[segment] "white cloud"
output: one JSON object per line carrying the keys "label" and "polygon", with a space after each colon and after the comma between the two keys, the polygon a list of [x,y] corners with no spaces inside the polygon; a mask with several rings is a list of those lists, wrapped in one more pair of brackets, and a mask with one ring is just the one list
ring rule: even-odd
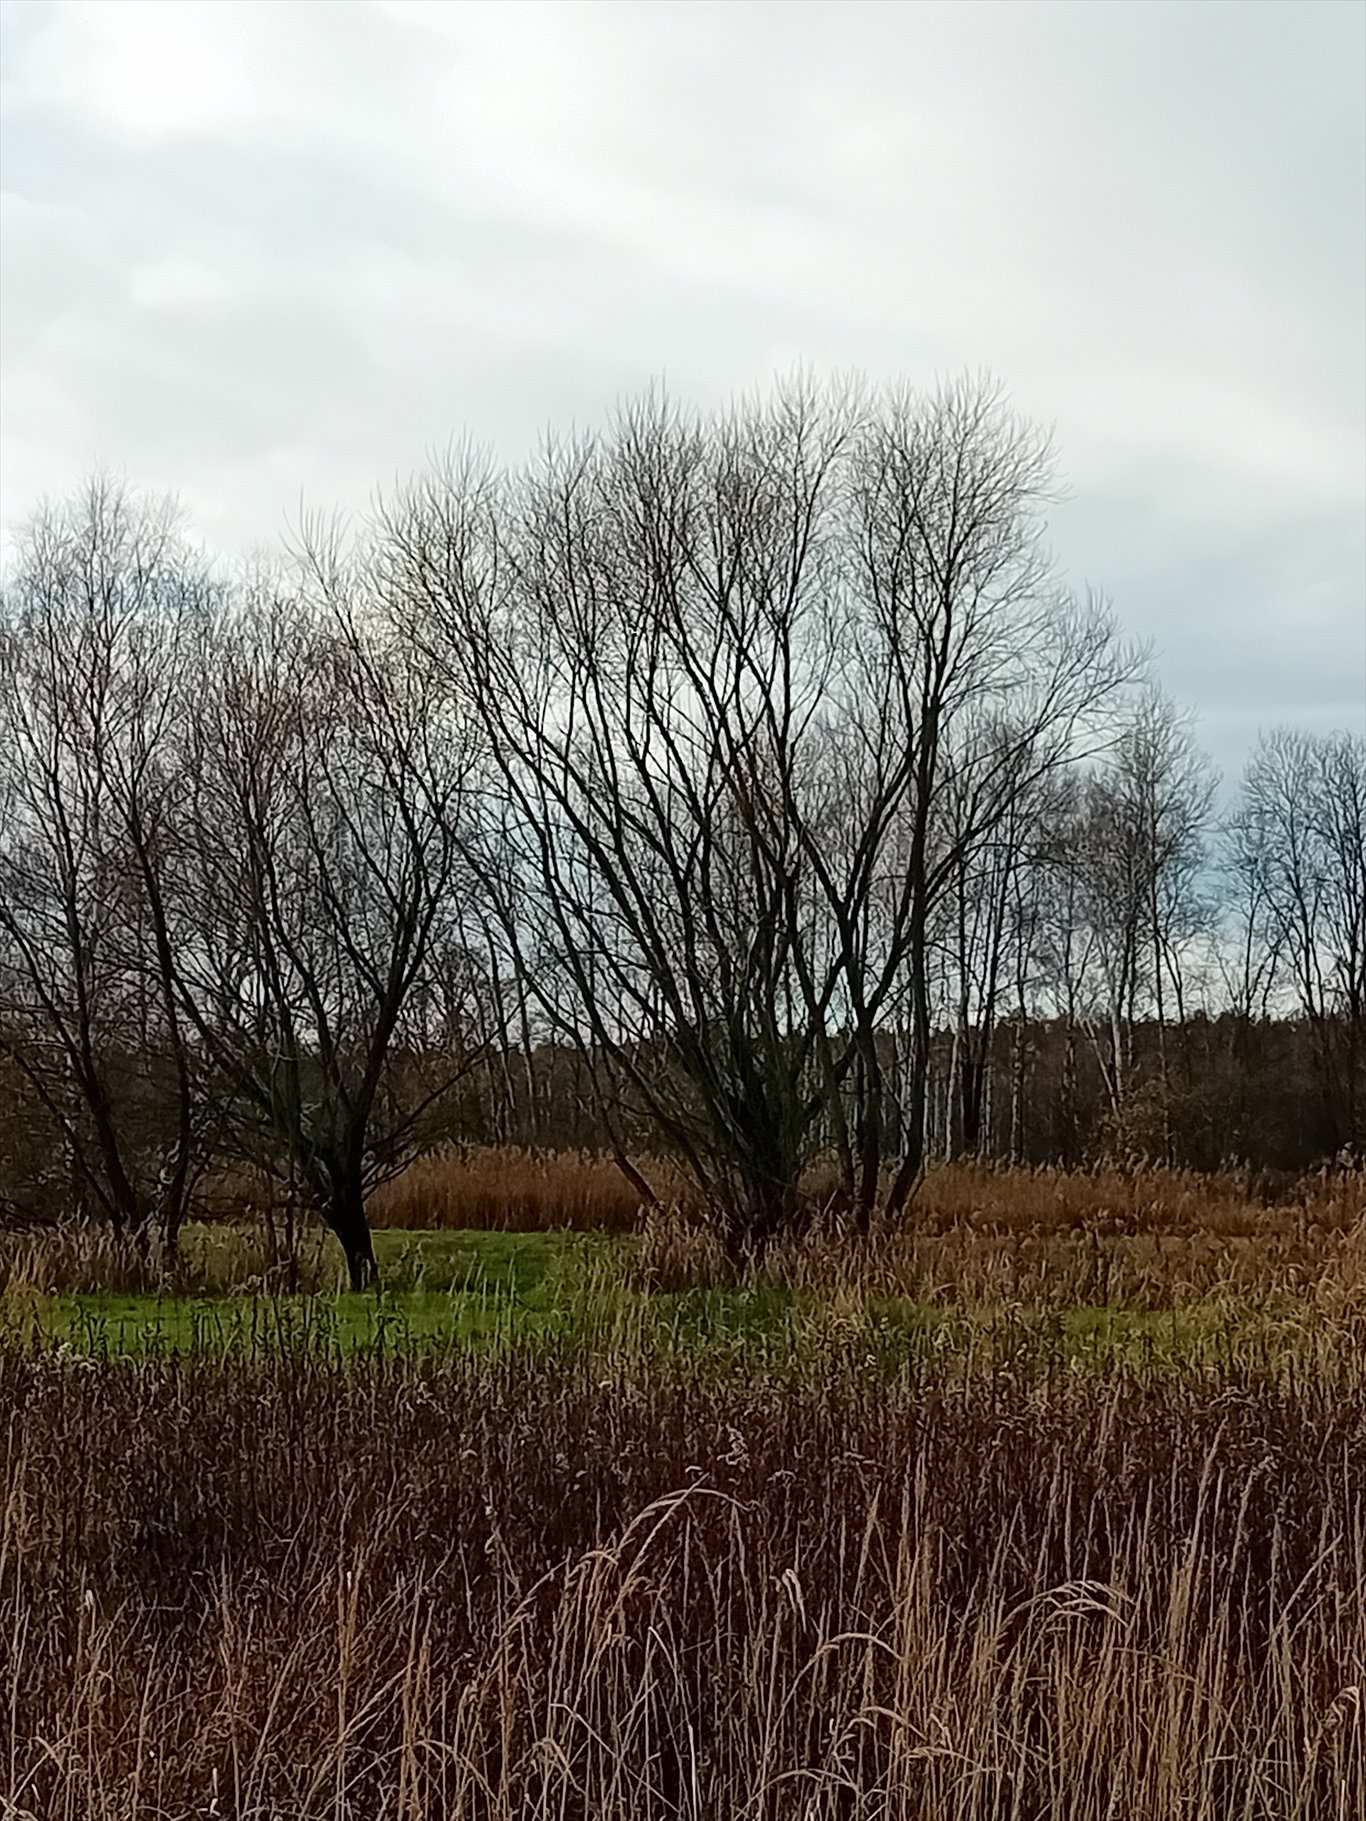
{"label": "white cloud", "polygon": [[[299,496],[350,506],[462,429],[515,455],[548,423],[598,418],[620,395],[663,373],[677,391],[715,399],[803,359],[891,378],[991,367],[1028,413],[1053,422],[1074,499],[1057,517],[1056,543],[1069,570],[1109,586],[1124,616],[1163,647],[1170,686],[1207,708],[1221,739],[1244,738],[1289,677],[1298,702],[1349,715],[1362,691],[1366,143],[1360,80],[1366,14],[1325,0],[1189,5],[929,4],[440,4],[435,0],[194,0],[11,1],[4,9],[0,523],[100,460],[185,494],[209,536],[238,547],[275,535]],[[1236,635],[1244,712],[1231,707],[1219,647]]]}
{"label": "white cloud", "polygon": [[22,73],[13,84],[28,105],[71,114],[135,139],[153,141],[182,134],[250,128],[258,119],[250,27],[242,34],[251,11],[226,0],[197,0],[195,5],[168,4],[165,0],[100,0],[98,5],[61,3],[44,8],[44,19],[24,51]]}
{"label": "white cloud", "polygon": [[242,294],[242,281],[232,270],[182,254],[171,254],[132,268],[129,278],[129,295],[136,308],[155,312],[176,313],[193,311],[230,302]]}

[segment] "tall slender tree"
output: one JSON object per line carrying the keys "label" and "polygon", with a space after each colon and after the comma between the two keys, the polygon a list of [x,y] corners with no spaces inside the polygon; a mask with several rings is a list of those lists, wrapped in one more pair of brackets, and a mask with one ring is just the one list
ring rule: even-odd
{"label": "tall slender tree", "polygon": [[156,1233],[174,1243],[202,1157],[211,1096],[174,989],[174,936],[162,869],[189,783],[174,758],[176,675],[219,591],[184,543],[172,505],[139,497],[101,476],[70,501],[40,511],[23,530],[0,614],[0,1044],[43,1109],[65,1157],[75,1197],[122,1234],[143,1242]]}

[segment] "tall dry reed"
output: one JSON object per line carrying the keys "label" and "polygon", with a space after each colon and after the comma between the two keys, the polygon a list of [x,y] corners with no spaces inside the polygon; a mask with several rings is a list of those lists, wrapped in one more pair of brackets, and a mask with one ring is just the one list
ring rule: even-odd
{"label": "tall dry reed", "polygon": [[183,1821],[211,1815],[249,1821],[913,1821],[1356,1821],[1366,1806],[1366,1400],[1359,1370],[1272,1384],[1249,1368],[1216,1379],[874,1380],[855,1355],[814,1354],[783,1372],[743,1376],[717,1359],[557,1354],[385,1361],[342,1372],[300,1355],[103,1368],[13,1348],[0,1354],[6,1499],[0,1543],[0,1780],[9,1821]]}

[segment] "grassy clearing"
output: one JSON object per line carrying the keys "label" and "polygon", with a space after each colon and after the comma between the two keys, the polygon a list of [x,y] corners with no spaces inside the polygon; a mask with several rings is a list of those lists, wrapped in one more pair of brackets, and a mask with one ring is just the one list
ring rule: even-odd
{"label": "grassy clearing", "polygon": [[[572,1346],[591,1352],[710,1350],[762,1363],[835,1347],[852,1350],[881,1372],[935,1362],[988,1370],[1010,1367],[1045,1372],[1059,1366],[1139,1370],[1210,1368],[1233,1358],[1274,1370],[1361,1340],[1353,1304],[1328,1296],[1322,1272],[1313,1299],[1283,1295],[1252,1302],[1232,1289],[1199,1299],[1135,1307],[1083,1300],[1092,1277],[1051,1275],[1050,1295],[1033,1302],[1002,1294],[1001,1259],[958,1299],[943,1295],[942,1274],[927,1283],[909,1271],[911,1293],[895,1294],[902,1271],[886,1247],[865,1250],[857,1273],[845,1253],[807,1248],[781,1255],[763,1278],[717,1286],[697,1270],[665,1272],[682,1286],[665,1288],[648,1236],[380,1231],[375,1238],[386,1287],[382,1296],[272,1291],[255,1275],[218,1294],[96,1292],[46,1293],[40,1274],[12,1284],[0,1301],[0,1326],[22,1342],[56,1342],[94,1360],[182,1352],[243,1356],[306,1349],[337,1357],[459,1348]],[[217,1225],[187,1233],[185,1270],[194,1282],[230,1280],[225,1262],[244,1241],[234,1230]],[[1019,1272],[1036,1275],[1013,1239],[1005,1245]]]}
{"label": "grassy clearing", "polygon": [[[102,1291],[44,1292],[40,1275],[26,1286],[11,1286],[0,1319],[31,1337],[61,1341],[85,1356],[100,1357],[167,1351],[254,1353],[271,1348],[315,1347],[344,1354],[386,1345],[403,1348],[532,1337],[550,1328],[562,1330],[573,1313],[589,1317],[571,1286],[590,1282],[589,1259],[602,1243],[585,1237],[492,1233],[376,1233],[376,1248],[387,1286],[383,1296],[281,1290],[271,1286],[265,1274],[234,1275],[225,1265],[241,1248],[243,1236],[237,1229],[215,1226],[192,1229],[183,1237],[185,1275],[198,1285],[226,1279],[230,1287],[213,1294],[160,1290],[121,1294]],[[309,1260],[303,1275],[334,1279],[333,1268],[319,1272]]]}

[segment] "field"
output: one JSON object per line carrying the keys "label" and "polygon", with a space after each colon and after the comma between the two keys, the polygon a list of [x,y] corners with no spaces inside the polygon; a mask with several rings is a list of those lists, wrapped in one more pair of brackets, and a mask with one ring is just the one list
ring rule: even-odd
{"label": "field", "polygon": [[505,1820],[998,1821],[1274,1818],[1356,1821],[1366,1807],[1366,1197],[1359,1175],[1285,1185],[1154,1172],[1063,1175],[947,1170],[931,1175],[906,1230],[857,1245],[833,1232],[779,1249],[761,1273],[733,1282],[703,1234],[679,1218],[624,1218],[616,1182],[585,1158],[567,1165],[560,1221],[552,1161],[488,1157],[450,1161],[388,1191],[381,1300],[339,1295],[332,1255],[311,1234],[287,1257],[261,1221],[215,1219],[192,1231],[169,1281],[86,1237],[44,1233],[9,1243],[0,1284],[4,1499],[0,1535],[0,1812],[10,1821]]}

